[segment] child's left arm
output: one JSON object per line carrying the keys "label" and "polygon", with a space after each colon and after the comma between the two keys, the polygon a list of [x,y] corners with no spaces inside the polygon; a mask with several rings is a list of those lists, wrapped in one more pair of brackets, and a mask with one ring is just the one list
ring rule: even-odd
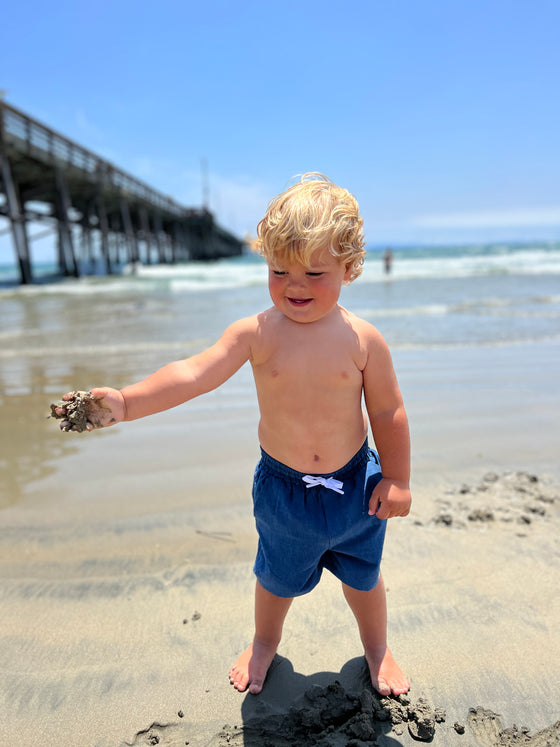
{"label": "child's left arm", "polygon": [[383,478],[375,488],[369,502],[369,513],[383,519],[408,515],[411,506],[410,479],[410,441],[408,421],[388,347],[381,335],[373,327],[368,336],[368,358],[363,374],[365,401],[375,445],[380,457]]}

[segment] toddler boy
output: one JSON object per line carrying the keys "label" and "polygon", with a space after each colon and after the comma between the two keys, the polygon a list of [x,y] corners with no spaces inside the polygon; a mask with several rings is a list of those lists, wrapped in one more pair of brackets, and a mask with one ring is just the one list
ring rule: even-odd
{"label": "toddler boy", "polygon": [[[255,632],[252,643],[229,670],[230,682],[240,691],[260,692],[280,641],[284,619],[294,597],[309,592],[318,582],[324,567],[340,579],[345,597],[356,618],[373,686],[383,695],[406,693],[410,685],[388,649],[386,599],[380,567],[386,519],[409,514],[411,499],[409,487],[410,455],[408,423],[388,348],[377,329],[337,304],[342,287],[360,275],[365,254],[362,222],[355,197],[319,174],[308,174],[272,201],[257,229],[257,247],[268,263],[271,308],[233,323],[210,348],[185,360],[170,363],[142,381],[122,389],[93,388],[89,430],[143,417],[175,406],[220,386],[247,361],[252,365],[260,411],[258,434],[262,454],[254,476],[253,499],[259,542],[256,561]],[[367,446],[368,424],[371,429],[377,453]]]}

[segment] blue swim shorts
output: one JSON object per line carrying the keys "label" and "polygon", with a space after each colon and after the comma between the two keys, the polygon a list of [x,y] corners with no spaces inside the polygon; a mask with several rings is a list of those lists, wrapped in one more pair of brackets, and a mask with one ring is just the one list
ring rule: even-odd
{"label": "blue swim shorts", "polygon": [[368,514],[369,502],[374,487],[382,478],[378,454],[368,448],[367,440],[358,453],[341,469],[328,475],[307,475],[294,470],[274,459],[261,449],[261,459],[256,468],[253,486],[254,513],[259,540],[254,572],[263,587],[276,596],[291,597],[308,593],[319,581],[324,567],[353,589],[369,591],[378,583],[386,522]]}

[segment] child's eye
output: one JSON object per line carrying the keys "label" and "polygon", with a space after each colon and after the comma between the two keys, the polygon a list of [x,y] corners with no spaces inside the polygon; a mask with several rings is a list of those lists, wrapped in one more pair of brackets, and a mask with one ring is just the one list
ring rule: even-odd
{"label": "child's eye", "polygon": [[280,277],[281,276],[285,276],[287,273],[284,271],[277,270],[273,270],[273,274],[276,276]]}
{"label": "child's eye", "polygon": [[312,277],[319,277],[323,275],[325,273],[321,272],[306,272],[307,276]]}

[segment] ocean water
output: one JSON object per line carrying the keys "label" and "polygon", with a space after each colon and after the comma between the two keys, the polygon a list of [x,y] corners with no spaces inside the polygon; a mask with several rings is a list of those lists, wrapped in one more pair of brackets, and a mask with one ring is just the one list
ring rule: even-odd
{"label": "ocean water", "polygon": [[[81,354],[150,354],[160,351],[189,354],[190,350],[209,344],[234,320],[269,306],[266,266],[262,259],[249,253],[242,257],[215,262],[139,267],[137,272],[108,277],[99,276],[40,283],[29,287],[18,287],[8,281],[14,272],[0,269],[0,361],[15,357],[31,357],[64,350]],[[395,250],[391,275],[384,274],[381,251],[369,250],[362,276],[342,291],[341,303],[379,328],[392,347],[454,346],[487,345],[556,339],[560,338],[560,243],[408,248]],[[47,266],[39,269],[44,275],[52,269]]]}

